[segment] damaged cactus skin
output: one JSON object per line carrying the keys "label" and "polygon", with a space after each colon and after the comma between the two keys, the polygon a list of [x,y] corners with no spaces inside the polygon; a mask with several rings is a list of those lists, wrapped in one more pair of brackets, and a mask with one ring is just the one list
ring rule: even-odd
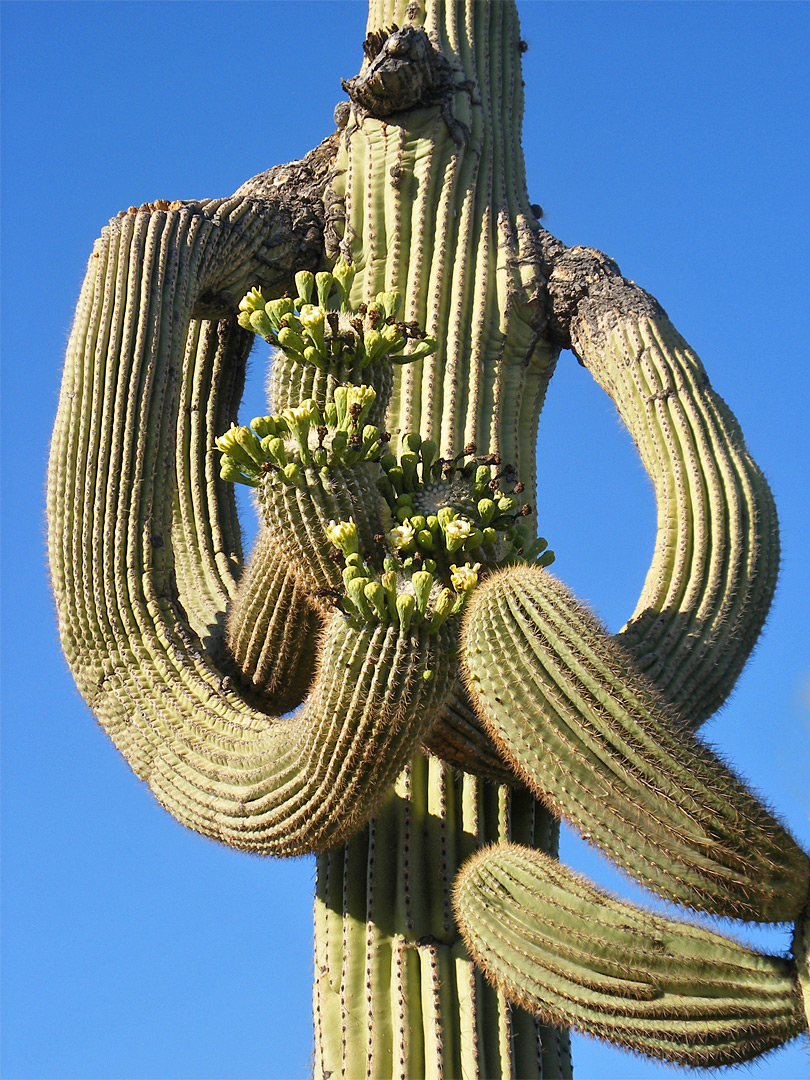
{"label": "damaged cactus skin", "polygon": [[[555,852],[557,812],[574,814],[561,786],[531,777],[525,758],[536,756],[549,699],[574,729],[583,718],[583,672],[618,705],[630,767],[638,721],[614,682],[614,664],[665,704],[655,723],[695,730],[728,697],[768,610],[779,557],[772,498],[727,408],[654,300],[621,277],[614,263],[587,249],[565,249],[537,225],[524,191],[516,116],[520,114],[519,34],[512,5],[371,4],[366,69],[346,85],[352,101],[340,133],[283,174],[262,174],[228,199],[135,208],[111,224],[95,247],[70,346],[52,454],[49,505],[53,577],[64,643],[78,685],[134,768],[179,819],[229,844],[261,852],[321,851],[316,903],[316,1074],[542,1076],[570,1074],[566,1035],[552,1025],[586,1024],[577,1010],[552,1005],[542,977],[526,992],[524,978],[505,974],[497,949],[477,945],[481,930],[453,883],[467,857],[490,841]],[[480,649],[473,605],[459,643],[480,719],[451,673],[423,679],[440,659],[432,649],[451,621],[424,637],[402,667],[392,659],[404,633],[385,600],[384,573],[406,573],[377,566],[349,580],[365,580],[354,608],[337,612],[316,592],[344,587],[353,551],[337,577],[310,583],[298,561],[280,555],[270,520],[243,572],[230,487],[215,445],[235,420],[238,377],[253,335],[239,321],[239,299],[257,286],[271,299],[301,295],[296,274],[335,266],[339,253],[354,270],[353,303],[401,289],[404,321],[418,323],[438,347],[392,374],[387,415],[365,418],[400,442],[381,488],[357,489],[356,502],[383,497],[405,544],[429,516],[421,491],[396,491],[403,457],[416,452],[401,433],[415,435],[446,461],[474,443],[476,454],[514,462],[533,506],[535,421],[560,347],[571,347],[616,403],[637,444],[658,498],[661,525],[652,567],[636,612],[617,644],[550,587],[571,646],[550,659],[533,587],[507,568],[501,592],[520,610],[529,689],[507,732],[500,727],[498,691],[471,677],[478,660],[500,670],[511,657],[492,640]],[[745,1058],[790,1036],[803,1025],[785,1006],[787,984],[798,987],[793,960],[760,963],[772,973],[751,1005],[753,1035],[737,1042],[726,1017],[687,1006],[692,1028],[669,1040],[663,1012],[660,1031],[625,1023],[638,1050],[709,1047],[705,1065]],[[274,368],[271,410],[327,405],[330,378],[338,385],[349,370],[300,381],[299,357],[288,356]],[[635,796],[682,844],[707,845],[700,825],[672,824],[695,794],[643,783]],[[391,744],[402,726],[395,702],[441,691],[424,710],[435,716],[406,749]],[[805,859],[790,839],[768,824],[767,845],[782,846],[769,862],[783,881],[785,858],[798,894],[806,883]],[[796,896],[777,914],[747,888],[744,917],[797,919],[797,957],[807,985],[801,910]],[[484,545],[436,561],[444,589],[476,572]],[[468,543],[467,527],[486,530],[463,497],[451,505],[441,536]],[[367,703],[384,700],[384,732],[365,727],[364,714],[347,708],[350,683]],[[342,529],[363,523],[337,506],[320,524],[325,540],[349,543]],[[610,757],[573,754],[596,798]],[[544,917],[546,877],[531,871],[525,908]],[[307,696],[299,743],[279,716]],[[335,785],[330,762],[341,776],[378,751],[378,769]],[[597,947],[583,948],[584,975],[602,991]],[[692,940],[728,967],[735,952],[697,936]],[[757,844],[755,814],[739,844]],[[579,897],[589,912],[605,906],[597,896]],[[534,535],[533,509],[515,525]],[[326,690],[342,664],[349,676]]]}

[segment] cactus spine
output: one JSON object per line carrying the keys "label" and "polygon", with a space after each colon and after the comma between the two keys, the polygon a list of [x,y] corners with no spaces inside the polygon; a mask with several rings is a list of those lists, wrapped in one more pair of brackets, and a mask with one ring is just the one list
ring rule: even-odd
{"label": "cactus spine", "polygon": [[[91,258],[68,351],[48,479],[51,565],[65,652],[86,698],[132,766],[178,819],[226,843],[264,853],[319,852],[316,903],[316,1075],[549,1076],[570,1074],[567,1034],[554,1024],[578,1024],[654,1055],[713,1064],[758,1053],[800,1029],[787,985],[806,987],[806,858],[735,780],[716,768],[678,729],[701,723],[729,693],[767,613],[779,558],[773,502],[732,417],[657,304],[596,251],[565,248],[537,226],[525,193],[519,128],[523,102],[515,5],[371,0],[364,69],[345,85],[351,99],[340,131],[302,160],[253,178],[228,200],[152,204],[124,213],[105,230]],[[500,563],[545,557],[520,530],[534,525],[535,427],[559,349],[570,345],[616,403],[655,482],[660,532],[645,591],[617,650],[537,564],[505,571],[482,584],[463,639],[478,718],[458,678],[458,615],[478,579]],[[688,946],[679,980],[662,981],[662,1010],[628,1009],[611,1025],[563,1002],[571,950],[542,945],[553,969],[513,948],[520,935],[535,943],[551,902],[580,912],[579,981],[609,997],[623,978],[642,1002],[649,999],[613,926],[606,946],[595,930],[620,909],[554,866],[558,825],[534,794],[566,815],[605,802],[582,823],[613,846],[631,870],[683,901],[745,917],[797,919],[797,964],[759,957],[696,930],[668,928],[621,908],[651,941],[664,933]],[[279,346],[268,417],[234,426],[251,330]],[[266,525],[243,573],[234,499],[220,472],[259,489]],[[410,363],[373,374],[364,365],[384,332],[410,349]],[[510,843],[521,844],[523,923],[515,923],[498,860],[511,867]],[[386,311],[386,332],[360,312],[397,290],[402,293],[401,327]],[[691,991],[698,965],[734,1014]],[[492,842],[461,877],[455,900],[468,951],[452,916],[453,882],[465,859]],[[495,462],[512,462],[526,492],[518,523],[515,479]],[[512,920],[515,937],[492,935],[492,911]],[[498,700],[517,678],[527,682],[506,711]],[[331,308],[326,278],[341,282],[340,311]],[[559,756],[554,774],[537,749],[543,739]],[[565,729],[588,741],[588,754],[565,745]],[[476,489],[490,469],[491,499]],[[576,772],[577,799],[563,790]],[[302,703],[294,719],[275,715]]]}

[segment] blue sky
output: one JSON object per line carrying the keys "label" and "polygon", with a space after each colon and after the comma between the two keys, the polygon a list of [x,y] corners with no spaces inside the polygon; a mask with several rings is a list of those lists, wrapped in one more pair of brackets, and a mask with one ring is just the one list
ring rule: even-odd
{"label": "blue sky", "polygon": [[[150,199],[225,195],[268,166],[299,157],[330,131],[341,79],[357,72],[366,19],[362,2],[46,2],[3,2],[3,829],[3,1075],[9,1080],[236,1080],[307,1077],[309,1071],[312,861],[270,862],[236,854],[185,831],[161,810],[110,745],[75,690],[59,649],[47,583],[43,519],[44,471],[67,333],[92,240],[118,210]],[[807,780],[810,703],[808,528],[808,114],[809,6],[790,3],[544,3],[522,2],[527,104],[524,140],[531,198],[547,208],[547,225],[562,241],[599,247],[659,299],[706,364],[714,385],[732,407],[777,496],[783,528],[783,577],[765,635],[731,702],[703,732],[810,846]],[[649,484],[609,402],[568,355],[552,384],[539,438],[541,526],[558,554],[557,572],[617,630],[635,605],[653,547],[654,511]],[[659,1077],[664,1069],[583,1038],[574,1039],[577,1078]],[[805,1077],[808,1046],[800,1040],[745,1071],[763,1080]],[[638,895],[566,833],[563,859],[627,895]],[[256,354],[245,415],[258,412],[264,355]],[[747,935],[776,951],[786,949],[789,935],[780,929]]]}

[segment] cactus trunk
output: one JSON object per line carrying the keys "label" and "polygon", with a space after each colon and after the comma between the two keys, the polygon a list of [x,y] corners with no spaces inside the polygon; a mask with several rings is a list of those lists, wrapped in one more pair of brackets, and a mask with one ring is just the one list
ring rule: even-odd
{"label": "cactus trunk", "polygon": [[[536,421],[558,351],[541,335],[540,283],[526,256],[532,232],[519,137],[522,100],[516,12],[512,4],[429,5],[424,28],[475,88],[458,88],[448,106],[412,111],[405,123],[352,113],[345,131],[335,187],[341,250],[360,268],[353,289],[358,300],[397,286],[404,294],[404,319],[417,321],[440,342],[436,355],[399,369],[387,420],[390,432],[418,430],[450,458],[472,441],[480,453],[496,452],[516,466],[534,507]],[[399,781],[382,814],[344,848],[319,856],[316,907],[316,1076],[551,1077],[571,1074],[568,1034],[539,1022],[487,985],[468,957],[451,912],[451,885],[460,863],[479,846],[513,837],[556,854],[558,825],[532,797],[468,774],[457,775],[439,761],[419,755]],[[406,22],[405,3],[371,3],[368,33]]]}

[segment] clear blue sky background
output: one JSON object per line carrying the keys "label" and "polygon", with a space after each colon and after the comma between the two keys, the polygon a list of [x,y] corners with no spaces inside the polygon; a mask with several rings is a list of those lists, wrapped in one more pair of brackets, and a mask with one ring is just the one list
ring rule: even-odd
{"label": "clear blue sky background", "polygon": [[[330,131],[341,79],[359,69],[366,11],[362,2],[3,3],[3,568],[4,962],[3,1075],[9,1080],[174,1080],[307,1077],[309,1071],[312,861],[266,862],[217,847],[174,824],[119,758],[78,696],[60,653],[46,577],[43,519],[44,472],[66,338],[92,240],[119,209],[151,199],[224,195],[272,164],[299,157]],[[527,111],[524,139],[531,197],[547,208],[547,226],[565,242],[599,246],[656,296],[704,359],[716,389],[728,399],[775,490],[783,523],[784,557],[781,585],[767,630],[731,704],[704,731],[809,845],[808,483],[808,68],[810,7],[796,3],[522,3]],[[541,426],[541,520],[558,554],[557,571],[617,630],[633,608],[652,552],[654,511],[649,484],[608,401],[568,355],[555,378]],[[659,1077],[663,1068],[577,1036],[573,1050],[578,1078]],[[801,1039],[750,1070],[760,1080],[806,1076],[807,1046]],[[564,860],[631,895],[606,866],[566,836]],[[264,357],[257,355],[245,416],[258,412]],[[785,929],[748,935],[776,952],[790,945]]]}

